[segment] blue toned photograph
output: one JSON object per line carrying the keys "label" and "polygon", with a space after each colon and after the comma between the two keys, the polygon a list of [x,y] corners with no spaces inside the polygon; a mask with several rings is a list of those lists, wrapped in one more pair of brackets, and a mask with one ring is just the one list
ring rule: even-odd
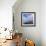
{"label": "blue toned photograph", "polygon": [[34,15],[35,17],[35,12],[22,12],[21,15],[21,26],[34,26],[35,22],[34,24],[35,21],[35,19]]}
{"label": "blue toned photograph", "polygon": [[23,25],[24,24],[33,24],[33,17],[31,13],[24,13],[22,16]]}

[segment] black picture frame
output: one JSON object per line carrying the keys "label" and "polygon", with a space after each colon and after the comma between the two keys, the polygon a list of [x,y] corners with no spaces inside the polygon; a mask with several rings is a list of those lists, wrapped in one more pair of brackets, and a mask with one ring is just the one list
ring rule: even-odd
{"label": "black picture frame", "polygon": [[24,27],[35,27],[36,25],[36,12],[21,12],[21,26]]}

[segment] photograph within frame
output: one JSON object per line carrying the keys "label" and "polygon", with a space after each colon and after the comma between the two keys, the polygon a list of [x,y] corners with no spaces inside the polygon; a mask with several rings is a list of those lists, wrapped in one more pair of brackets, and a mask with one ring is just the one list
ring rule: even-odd
{"label": "photograph within frame", "polygon": [[21,26],[26,27],[31,27],[36,26],[36,12],[21,12]]}

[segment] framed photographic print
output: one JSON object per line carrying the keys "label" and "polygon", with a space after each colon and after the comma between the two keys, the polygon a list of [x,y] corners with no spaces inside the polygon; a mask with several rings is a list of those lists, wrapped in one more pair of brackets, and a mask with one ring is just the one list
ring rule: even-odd
{"label": "framed photographic print", "polygon": [[28,27],[36,26],[36,12],[21,12],[21,26],[27,27],[30,26]]}

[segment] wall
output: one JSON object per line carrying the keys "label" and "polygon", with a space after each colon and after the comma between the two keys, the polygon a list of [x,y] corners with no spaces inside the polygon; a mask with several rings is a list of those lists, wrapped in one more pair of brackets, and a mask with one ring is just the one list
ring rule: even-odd
{"label": "wall", "polygon": [[[10,35],[10,32],[9,31],[5,32],[5,31],[3,31],[4,29],[2,30],[1,27],[3,27],[3,28],[5,27],[8,28],[10,30],[12,29],[12,23],[14,22],[12,21],[12,16],[13,14],[12,14],[12,6],[13,6],[13,4],[16,2],[16,0],[0,0],[0,32],[1,34],[0,34],[0,38],[5,38],[5,34],[6,36]],[[6,37],[9,38],[9,37]],[[2,32],[3,31],[3,32]],[[2,32],[2,33],[1,32]]]}
{"label": "wall", "polygon": [[[13,7],[14,21],[15,19],[14,23],[15,25],[15,29],[19,31],[17,32],[22,32],[23,34],[23,36],[26,40],[26,38],[29,39],[33,40],[35,42],[36,46],[41,46],[41,34],[40,27],[40,23],[39,19],[40,21],[41,9],[41,1],[39,0],[25,0],[21,1],[21,0],[17,2],[16,2],[14,6]],[[21,27],[21,12],[22,12],[25,11],[36,12],[36,27]],[[19,3],[18,4],[18,2],[19,2]]]}
{"label": "wall", "polygon": [[42,46],[46,46],[46,0],[42,0],[41,3],[41,10],[40,21],[40,25],[41,37]]}
{"label": "wall", "polygon": [[0,0],[0,27],[7,27],[8,29],[12,29],[12,8],[13,4],[17,1],[15,0]]}

